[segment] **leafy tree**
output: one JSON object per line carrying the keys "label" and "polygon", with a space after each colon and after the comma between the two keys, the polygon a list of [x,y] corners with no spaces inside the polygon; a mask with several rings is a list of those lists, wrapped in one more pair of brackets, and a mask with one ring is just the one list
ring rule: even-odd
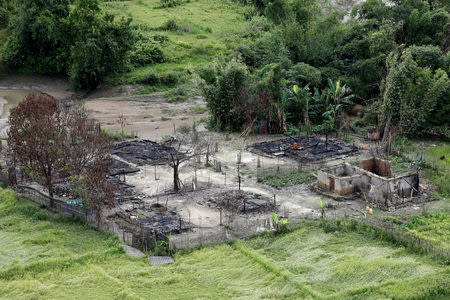
{"label": "leafy tree", "polygon": [[112,146],[111,139],[101,131],[99,126],[85,114],[73,110],[69,111],[60,106],[54,98],[42,94],[32,93],[25,98],[17,107],[11,110],[9,121],[11,125],[8,136],[9,150],[14,162],[22,166],[32,179],[46,186],[49,194],[53,199],[53,183],[56,178],[69,176],[82,185],[78,189],[89,206],[97,211],[103,203],[112,201],[111,193],[112,189],[106,181],[108,168],[111,162],[110,153]]}
{"label": "leafy tree", "polygon": [[14,6],[12,4],[10,0],[0,0],[0,29],[5,28],[6,28],[9,22],[10,15],[13,13]]}
{"label": "leafy tree", "polygon": [[10,68],[49,74],[64,74],[69,76],[75,89],[88,89],[95,88],[103,79],[106,74],[123,71],[128,62],[128,53],[133,47],[135,40],[130,25],[130,20],[115,20],[113,16],[101,13],[98,0],[76,0],[73,6],[68,5],[73,1],[65,0],[15,0],[15,12],[12,16],[9,25],[10,34],[3,50],[2,60]]}
{"label": "leafy tree", "polygon": [[[55,99],[38,93],[32,93],[26,97],[24,101],[20,102],[17,107],[11,109],[9,120],[10,127],[8,135],[8,142],[9,150],[14,162],[20,164],[31,178],[45,185],[51,198],[53,196],[53,185],[55,176],[60,167],[61,157],[64,153],[62,145],[65,137],[64,127],[62,125],[63,118],[61,112]],[[52,200],[51,206],[55,205]]]}
{"label": "leafy tree", "polygon": [[97,224],[97,229],[100,227],[101,213],[104,208],[113,207],[114,205],[114,194],[115,190],[113,185],[107,181],[106,175],[112,159],[108,158],[103,160],[97,160],[88,170],[84,168],[80,175],[72,176],[72,188],[83,201],[83,205],[90,208],[94,211]]}
{"label": "leafy tree", "polygon": [[9,67],[16,68],[26,68],[36,72],[52,74],[59,73],[63,73],[66,67],[66,63],[69,57],[70,45],[67,40],[69,37],[66,30],[66,19],[69,14],[69,0],[14,0],[15,14],[11,15],[9,27],[10,35],[4,47],[2,59]]}
{"label": "leafy tree", "polygon": [[395,51],[389,56],[388,63],[389,72],[386,81],[386,90],[384,94],[384,108],[385,120],[390,120],[391,124],[399,127],[401,133],[410,136],[419,136],[427,134],[449,136],[448,130],[450,107],[448,93],[450,87],[450,83],[447,72],[441,69],[442,62],[440,49],[436,46],[413,46],[404,50],[401,48]]}
{"label": "leafy tree", "polygon": [[308,84],[316,87],[320,87],[321,83],[321,71],[316,68],[307,64],[300,62],[289,69],[288,74],[289,79],[292,83],[296,83],[300,85],[306,85]]}
{"label": "leafy tree", "polygon": [[240,130],[245,121],[244,112],[245,106],[249,98],[248,90],[249,74],[247,66],[234,59],[224,66],[216,63],[215,70],[215,81],[211,84],[205,84],[203,87],[203,92],[209,109],[219,130],[227,129],[232,130]]}
{"label": "leafy tree", "polygon": [[76,0],[75,7],[71,10],[68,20],[73,38],[73,45],[71,53],[71,65],[68,71],[73,85],[77,89],[93,89],[101,82],[106,74],[123,71],[125,66],[128,53],[132,48],[134,44],[134,37],[131,31],[130,26],[131,19],[116,21],[112,15],[101,15],[101,12],[98,0]]}
{"label": "leafy tree", "polygon": [[277,64],[269,64],[259,71],[258,81],[256,84],[256,88],[258,92],[267,95],[267,100],[271,110],[267,112],[270,114],[264,116],[266,121],[270,123],[272,132],[284,133],[287,129],[286,118],[286,106],[287,100],[286,98],[282,70],[281,66]]}

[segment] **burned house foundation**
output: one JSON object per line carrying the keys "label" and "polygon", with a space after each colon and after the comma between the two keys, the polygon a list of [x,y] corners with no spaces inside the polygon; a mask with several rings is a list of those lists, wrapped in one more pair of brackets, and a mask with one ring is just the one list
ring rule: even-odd
{"label": "burned house foundation", "polygon": [[321,170],[318,171],[317,181],[318,187],[326,191],[342,196],[356,193],[360,193],[373,205],[383,210],[392,210],[404,204],[412,201],[413,196],[417,196],[419,189],[419,177],[417,172],[412,172],[396,176],[392,176],[391,165],[389,161],[377,158],[372,158],[361,162],[360,166],[353,166],[347,163]]}

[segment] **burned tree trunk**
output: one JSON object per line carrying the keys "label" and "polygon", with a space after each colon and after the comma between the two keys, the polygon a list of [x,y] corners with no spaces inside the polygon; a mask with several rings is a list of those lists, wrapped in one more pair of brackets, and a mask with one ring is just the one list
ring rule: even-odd
{"label": "burned tree trunk", "polygon": [[179,192],[180,188],[179,171],[179,161],[178,159],[174,161],[173,170],[174,168],[174,179],[173,177],[174,183],[174,190],[175,192]]}
{"label": "burned tree trunk", "polygon": [[8,168],[8,184],[9,186],[13,186],[17,185],[17,180],[16,167],[17,166],[13,165]]}

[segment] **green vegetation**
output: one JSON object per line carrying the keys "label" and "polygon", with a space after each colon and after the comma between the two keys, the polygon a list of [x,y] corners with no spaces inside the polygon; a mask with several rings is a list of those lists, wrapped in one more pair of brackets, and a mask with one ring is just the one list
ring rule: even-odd
{"label": "green vegetation", "polygon": [[[128,139],[135,138],[136,136],[137,135],[133,132],[129,132],[125,131],[125,129],[118,130],[114,130],[104,129],[103,127],[102,131],[104,134],[110,137],[115,140],[120,141]],[[145,116],[144,118],[151,117],[150,114],[149,116]]]}
{"label": "green vegetation", "polygon": [[228,0],[224,1],[209,0],[184,1],[180,6],[163,8],[159,0],[133,0],[131,1],[118,1],[104,2],[101,7],[107,12],[117,16],[132,18],[132,25],[150,36],[163,37],[163,61],[142,66],[125,73],[108,76],[107,81],[118,84],[143,82],[149,74],[156,74],[160,76],[173,72],[184,81],[189,79],[193,71],[203,65],[211,63],[214,57],[228,54],[234,45],[238,45],[241,39],[240,34],[247,26],[244,14],[245,8],[241,5]]}
{"label": "green vegetation", "polygon": [[180,298],[188,299],[245,297],[254,299],[281,298],[289,299],[308,298],[322,298],[339,299],[355,297],[360,298],[444,298],[450,295],[449,269],[440,259],[433,260],[426,256],[413,254],[403,247],[378,240],[378,236],[368,230],[363,234],[349,228],[360,228],[351,223],[344,225],[335,223],[323,226],[315,222],[302,224],[299,229],[282,235],[265,234],[247,241],[182,251],[175,254],[175,264],[162,266],[149,266],[147,259],[133,259],[125,255],[117,238],[109,234],[95,231],[71,218],[47,217],[43,220],[35,215],[43,211],[23,198],[18,199],[11,190],[0,190],[0,294],[7,299],[22,299],[83,298],[110,299],[116,297],[135,299],[151,297],[155,299]]}
{"label": "green vegetation", "polygon": [[409,217],[408,222],[406,225],[407,230],[419,237],[428,241],[433,244],[444,248],[450,251],[450,209],[444,209],[444,210],[435,212],[427,213],[421,216],[417,215]]}
{"label": "green vegetation", "polygon": [[258,179],[258,182],[264,183],[277,188],[288,186],[296,185],[312,181],[316,177],[308,171],[298,170],[300,171],[294,171],[284,174],[279,174],[271,175]]}
{"label": "green vegetation", "polygon": [[2,60],[10,69],[54,75],[59,74],[68,75],[74,88],[78,90],[96,88],[98,84],[102,82],[105,75],[124,70],[128,59],[128,53],[134,46],[134,36],[130,27],[130,21],[125,19],[116,19],[111,15],[103,14],[99,6],[99,0],[61,0],[37,1],[19,0],[11,1],[6,1],[14,8],[10,10],[8,26],[10,34],[2,49]]}
{"label": "green vegetation", "polygon": [[[449,7],[440,1],[434,1],[432,6],[427,1],[417,0],[397,1],[389,5],[379,0],[369,0],[354,6],[350,20],[343,22],[343,14],[337,11],[325,12],[318,1],[285,0],[253,1],[254,9],[248,12],[248,23],[254,30],[242,35],[246,41],[234,49],[232,55],[218,66],[211,67],[209,72],[198,72],[208,88],[202,90],[209,105],[213,120],[219,129],[244,130],[262,122],[269,123],[272,132],[294,132],[288,123],[299,128],[298,120],[302,120],[307,130],[322,131],[350,129],[350,120],[343,113],[350,108],[343,105],[351,98],[354,103],[369,103],[369,117],[359,124],[366,127],[371,126],[383,132],[385,127],[396,126],[401,136],[422,136],[449,137],[449,68],[450,24]],[[298,86],[294,98],[291,94],[292,86]],[[218,99],[226,99],[222,105]],[[228,124],[230,117],[234,124]],[[232,118],[236,114],[240,118]]]}
{"label": "green vegetation", "polygon": [[393,224],[398,225],[398,229],[402,230],[415,236],[420,239],[450,251],[450,209],[446,208],[444,209],[432,212],[426,212],[422,214],[405,217],[397,216],[394,217],[390,216],[384,218],[384,221]]}
{"label": "green vegetation", "polygon": [[427,149],[424,155],[425,157],[426,168],[423,172],[426,177],[437,187],[442,195],[448,199],[450,198],[450,146],[447,142],[442,145],[438,146]]}
{"label": "green vegetation", "polygon": [[308,290],[310,294],[318,298],[340,299],[345,298],[411,298],[444,297],[450,292],[446,289],[442,289],[442,284],[446,285],[445,281],[448,276],[448,267],[432,267],[434,263],[423,257],[411,255],[402,247],[395,248],[388,242],[380,241],[378,235],[369,228],[365,231],[362,226],[349,222],[342,224],[343,221],[323,222],[323,226],[317,226],[313,224],[303,226],[299,229],[275,239],[269,235],[264,235],[238,244],[251,254],[254,258],[273,268]]}

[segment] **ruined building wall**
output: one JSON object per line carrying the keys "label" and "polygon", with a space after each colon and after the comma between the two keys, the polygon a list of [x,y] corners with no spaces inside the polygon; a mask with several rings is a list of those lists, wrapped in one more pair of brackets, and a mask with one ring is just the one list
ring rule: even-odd
{"label": "ruined building wall", "polygon": [[[372,204],[382,209],[387,210],[397,207],[407,202],[411,201],[411,196],[417,195],[419,187],[419,179],[417,173],[411,173],[403,175],[399,177],[392,177],[390,161],[374,158],[361,162],[361,168],[345,164],[318,171],[317,183],[319,187],[325,190],[342,196],[356,192],[362,193],[366,199]],[[376,174],[368,170],[380,173],[385,175]]]}

